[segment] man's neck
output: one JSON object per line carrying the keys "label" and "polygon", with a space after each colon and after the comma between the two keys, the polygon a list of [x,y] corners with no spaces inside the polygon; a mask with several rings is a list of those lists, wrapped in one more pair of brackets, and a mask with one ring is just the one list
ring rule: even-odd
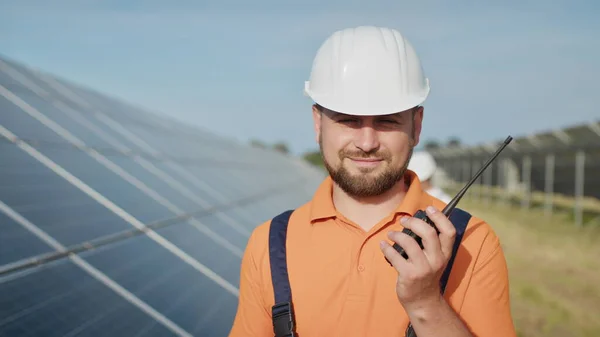
{"label": "man's neck", "polygon": [[350,196],[334,183],[333,188],[333,203],[338,211],[351,221],[357,224],[367,232],[380,221],[394,211],[403,200],[406,194],[408,187],[403,178],[391,189],[385,193],[379,196],[359,199]]}

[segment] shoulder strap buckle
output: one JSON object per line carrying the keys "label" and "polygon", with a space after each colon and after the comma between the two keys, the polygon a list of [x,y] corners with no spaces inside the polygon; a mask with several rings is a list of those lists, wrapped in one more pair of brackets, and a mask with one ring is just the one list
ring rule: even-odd
{"label": "shoulder strap buckle", "polygon": [[298,336],[294,333],[295,327],[293,307],[291,302],[280,302],[282,303],[277,303],[273,306],[272,311],[273,328],[274,328],[275,337],[294,337]]}

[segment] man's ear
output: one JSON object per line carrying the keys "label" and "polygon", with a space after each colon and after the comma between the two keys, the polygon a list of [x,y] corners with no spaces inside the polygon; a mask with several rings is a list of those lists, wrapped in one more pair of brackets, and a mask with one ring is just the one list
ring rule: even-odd
{"label": "man's ear", "polygon": [[422,131],[422,125],[424,114],[424,108],[421,106],[420,106],[413,108],[415,109],[413,113],[413,134],[412,136],[413,146],[417,146],[419,144],[421,131]]}
{"label": "man's ear", "polygon": [[316,105],[316,104],[312,106],[312,111],[313,119],[315,134],[315,139],[318,144],[319,142],[321,130],[322,114],[322,113],[319,109]]}

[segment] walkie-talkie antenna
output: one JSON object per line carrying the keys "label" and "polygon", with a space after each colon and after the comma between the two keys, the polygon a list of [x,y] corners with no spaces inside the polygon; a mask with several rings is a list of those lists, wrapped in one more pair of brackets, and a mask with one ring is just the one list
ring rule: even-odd
{"label": "walkie-talkie antenna", "polygon": [[449,216],[468,189],[480,176],[484,171],[493,161],[507,145],[514,139],[510,136],[508,136],[500,148],[498,148],[494,155],[487,161],[471,179],[458,193],[446,206],[441,212],[447,217]]}

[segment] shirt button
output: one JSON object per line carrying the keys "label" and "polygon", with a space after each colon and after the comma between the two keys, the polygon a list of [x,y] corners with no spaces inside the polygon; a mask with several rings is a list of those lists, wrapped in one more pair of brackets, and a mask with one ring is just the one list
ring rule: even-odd
{"label": "shirt button", "polygon": [[366,269],[365,268],[363,265],[359,265],[358,268],[359,271],[362,272]]}

